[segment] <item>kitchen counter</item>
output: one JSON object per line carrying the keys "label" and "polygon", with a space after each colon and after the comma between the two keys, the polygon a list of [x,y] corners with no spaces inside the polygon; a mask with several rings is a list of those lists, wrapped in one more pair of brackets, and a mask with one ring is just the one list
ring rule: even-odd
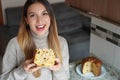
{"label": "kitchen counter", "polygon": [[104,67],[106,71],[107,72],[103,75],[105,76],[94,78],[86,78],[82,76],[79,75],[76,71],[76,67],[78,63],[79,62],[72,62],[74,63],[70,63],[70,79],[68,80],[119,80],[117,76],[116,75],[111,72],[113,72],[110,66],[109,68],[109,65],[107,65],[103,64]]}

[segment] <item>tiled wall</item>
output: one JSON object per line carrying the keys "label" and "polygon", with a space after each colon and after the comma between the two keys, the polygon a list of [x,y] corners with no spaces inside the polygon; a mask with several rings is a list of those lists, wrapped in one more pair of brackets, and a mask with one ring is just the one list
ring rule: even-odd
{"label": "tiled wall", "polygon": [[92,23],[91,29],[92,33],[96,35],[109,42],[115,44],[115,45],[120,47],[120,35],[111,31],[104,28],[100,26],[93,24]]}
{"label": "tiled wall", "polygon": [[93,17],[92,16],[91,25],[91,33],[90,48],[90,52],[92,53],[107,63],[111,65],[120,70],[120,61],[119,63],[120,59],[120,26],[118,25],[116,25],[106,21]]}

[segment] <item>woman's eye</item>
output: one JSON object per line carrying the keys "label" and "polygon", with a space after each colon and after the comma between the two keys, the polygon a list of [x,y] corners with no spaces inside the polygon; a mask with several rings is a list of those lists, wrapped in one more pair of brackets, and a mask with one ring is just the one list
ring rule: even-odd
{"label": "woman's eye", "polygon": [[43,13],[43,15],[48,15],[47,11],[46,13]]}
{"label": "woman's eye", "polygon": [[34,17],[36,15],[32,14],[31,13],[30,17]]}

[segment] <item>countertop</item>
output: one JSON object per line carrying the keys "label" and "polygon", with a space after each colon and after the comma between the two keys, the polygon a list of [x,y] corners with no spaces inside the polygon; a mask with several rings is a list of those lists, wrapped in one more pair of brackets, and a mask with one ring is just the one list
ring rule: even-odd
{"label": "countertop", "polygon": [[95,77],[89,78],[91,77],[88,78],[81,76],[76,72],[76,66],[78,65],[78,61],[76,62],[70,63],[70,79],[68,80],[120,80],[119,78],[117,78],[119,77],[114,74],[112,69],[110,69],[112,68],[108,66],[110,65],[107,65],[103,64],[104,67],[106,71],[107,72],[103,75],[105,76],[99,77],[93,78]]}

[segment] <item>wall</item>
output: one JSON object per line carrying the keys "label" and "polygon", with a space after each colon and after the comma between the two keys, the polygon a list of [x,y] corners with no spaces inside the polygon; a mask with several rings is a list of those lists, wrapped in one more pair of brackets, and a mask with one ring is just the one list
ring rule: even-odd
{"label": "wall", "polygon": [[[23,4],[24,4],[26,0],[1,0],[2,6],[3,16],[4,22],[5,20],[5,13],[4,15],[5,11],[4,13],[5,9],[5,8],[19,6],[23,6]],[[47,0],[51,3],[53,3],[64,2],[66,0]]]}
{"label": "wall", "polygon": [[111,65],[117,69],[120,70],[120,62],[119,64],[120,58],[120,25],[116,25],[100,19],[93,17],[92,16],[91,27],[91,32],[90,47],[90,53],[92,53],[96,56],[98,57],[106,63],[110,64]]}

